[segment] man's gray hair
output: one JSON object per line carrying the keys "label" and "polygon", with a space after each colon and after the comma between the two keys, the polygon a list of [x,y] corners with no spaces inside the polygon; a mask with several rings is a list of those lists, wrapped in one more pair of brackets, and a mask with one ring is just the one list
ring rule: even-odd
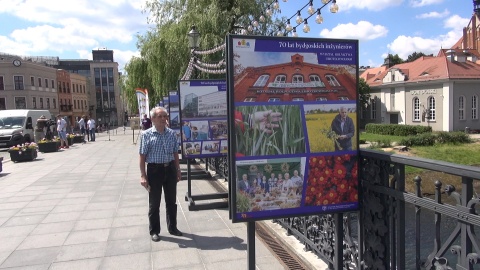
{"label": "man's gray hair", "polygon": [[168,116],[168,112],[166,108],[161,106],[157,106],[159,107],[155,107],[151,109],[150,114],[150,115],[152,118],[157,116],[157,112],[160,111],[164,111]]}

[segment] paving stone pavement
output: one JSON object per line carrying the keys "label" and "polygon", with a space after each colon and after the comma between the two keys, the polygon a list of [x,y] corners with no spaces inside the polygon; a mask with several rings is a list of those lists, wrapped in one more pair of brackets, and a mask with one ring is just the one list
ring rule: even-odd
{"label": "paving stone pavement", "polygon": [[[248,269],[247,248],[247,230],[244,223],[232,223],[228,216],[228,209],[189,211],[185,196],[187,189],[187,180],[180,181],[177,189],[178,227],[184,234],[183,238],[169,235],[166,229],[164,203],[162,198],[160,242],[152,242],[148,232],[148,194],[139,183],[137,132],[120,128],[111,132],[98,134],[95,142],[73,145],[69,148],[53,153],[39,153],[36,160],[29,162],[14,162],[4,159],[3,170],[0,174],[0,269],[44,270],[49,269],[87,270],[92,269],[187,269],[191,270]],[[256,237],[256,269],[284,269],[283,263]],[[303,246],[291,236],[287,237],[282,227],[266,221],[276,235],[302,253]],[[192,180],[192,195],[216,193],[209,180]],[[305,258],[311,261],[310,268],[315,269],[326,269],[326,265],[311,253],[307,253]],[[182,169],[186,169],[186,165],[181,164]]]}

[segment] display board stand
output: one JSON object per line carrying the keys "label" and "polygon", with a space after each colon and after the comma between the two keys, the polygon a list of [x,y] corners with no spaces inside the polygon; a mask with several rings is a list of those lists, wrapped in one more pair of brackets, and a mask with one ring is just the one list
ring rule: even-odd
{"label": "display board stand", "polygon": [[196,195],[192,195],[192,183],[191,183],[193,179],[203,179],[212,177],[206,170],[198,170],[192,171],[191,164],[193,164],[191,159],[186,159],[187,165],[187,192],[185,196],[185,201],[189,202],[189,211],[203,210],[223,208],[228,208],[228,202],[226,201],[205,203],[198,204],[197,201],[205,200],[224,199],[228,198],[228,193],[215,193]]}

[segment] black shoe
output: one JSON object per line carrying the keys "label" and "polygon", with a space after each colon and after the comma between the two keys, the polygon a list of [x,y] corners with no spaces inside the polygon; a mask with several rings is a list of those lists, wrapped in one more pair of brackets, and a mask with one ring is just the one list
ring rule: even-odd
{"label": "black shoe", "polygon": [[153,234],[151,237],[152,241],[157,242],[161,241],[160,240],[160,236],[157,234]]}
{"label": "black shoe", "polygon": [[183,235],[181,231],[180,232],[177,228],[173,228],[175,229],[169,230],[169,232],[170,234],[176,236],[181,236]]}

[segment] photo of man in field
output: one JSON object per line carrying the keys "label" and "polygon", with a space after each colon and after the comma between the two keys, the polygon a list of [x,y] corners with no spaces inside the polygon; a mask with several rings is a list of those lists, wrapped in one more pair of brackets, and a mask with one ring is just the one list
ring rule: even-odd
{"label": "photo of man in field", "polygon": [[[304,105],[307,133],[311,153],[324,152],[346,151],[355,150],[357,149],[357,134],[353,131],[355,130],[356,116],[356,104],[313,104],[311,105]],[[343,112],[344,118],[342,118],[339,112]],[[342,128],[342,119],[344,119],[344,123]]]}

